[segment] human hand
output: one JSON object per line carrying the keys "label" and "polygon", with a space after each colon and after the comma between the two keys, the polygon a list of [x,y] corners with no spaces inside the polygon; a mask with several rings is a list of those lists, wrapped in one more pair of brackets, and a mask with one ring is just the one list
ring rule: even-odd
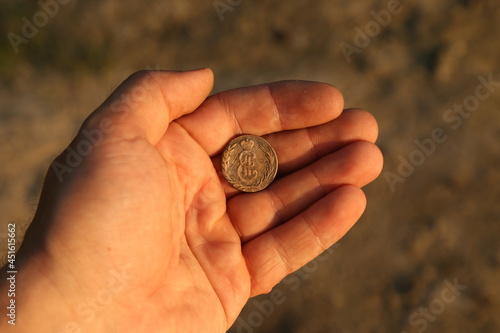
{"label": "human hand", "polygon": [[[139,72],[127,79],[85,122],[70,147],[78,152],[82,142],[92,137],[97,141],[76,166],[67,169],[70,149],[61,154],[47,174],[38,209],[19,256],[22,263],[18,279],[25,287],[19,288],[18,327],[36,327],[37,332],[129,332],[224,332],[232,325],[248,298],[266,292],[287,275],[301,267],[341,238],[360,217],[365,207],[365,198],[360,188],[377,177],[382,167],[381,153],[373,143],[377,135],[377,125],[372,116],[361,110],[343,110],[343,98],[336,89],[326,84],[296,81],[280,82],[222,92],[207,98],[213,86],[213,72],[205,69],[191,72]],[[255,193],[240,193],[227,184],[220,173],[220,154],[230,139],[241,134],[261,135],[272,145],[278,155],[279,169],[277,179],[265,190]],[[117,272],[121,272],[122,280],[117,284]]]}

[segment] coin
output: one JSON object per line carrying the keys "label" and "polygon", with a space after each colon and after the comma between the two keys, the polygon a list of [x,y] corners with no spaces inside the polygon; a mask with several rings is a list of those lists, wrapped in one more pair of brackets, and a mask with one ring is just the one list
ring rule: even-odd
{"label": "coin", "polygon": [[230,141],[223,151],[221,165],[222,173],[227,182],[237,189],[244,192],[256,192],[264,189],[272,182],[276,175],[278,166],[278,162],[276,153],[269,143],[260,137],[252,135],[241,135]]}

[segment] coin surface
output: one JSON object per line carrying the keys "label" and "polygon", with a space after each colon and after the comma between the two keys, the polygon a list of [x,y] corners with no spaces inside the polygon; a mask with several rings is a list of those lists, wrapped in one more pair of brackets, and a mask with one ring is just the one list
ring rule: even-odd
{"label": "coin surface", "polygon": [[272,182],[276,175],[278,166],[278,162],[276,153],[269,143],[260,137],[252,135],[242,135],[229,142],[222,155],[221,167],[223,175],[227,182],[237,189],[244,192],[256,192],[264,189]]}

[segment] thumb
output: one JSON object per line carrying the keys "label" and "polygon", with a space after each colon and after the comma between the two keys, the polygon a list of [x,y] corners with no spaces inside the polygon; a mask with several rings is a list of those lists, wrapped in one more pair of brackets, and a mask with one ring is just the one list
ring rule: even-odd
{"label": "thumb", "polygon": [[162,71],[141,71],[132,75],[123,82],[96,111],[92,113],[82,125],[82,129],[91,130],[97,130],[120,139],[146,138],[152,145],[156,144],[165,133],[170,122],[185,114],[191,113],[203,102],[210,92],[213,86],[213,73],[209,68],[184,72]]}
{"label": "thumb", "polygon": [[[97,145],[104,146],[104,142],[114,142],[130,139],[146,139],[151,145],[155,145],[165,133],[171,121],[195,110],[206,98],[213,86],[213,74],[210,68],[186,72],[150,71],[137,72],[124,81],[101,106],[88,117],[72,143],[52,164],[45,179],[38,209],[31,225],[26,234],[26,244],[33,244],[33,248],[27,249],[25,245],[23,251],[33,251],[39,241],[43,242],[51,228],[47,221],[53,220],[57,210],[70,201],[79,203],[84,200],[77,196],[85,194],[82,183],[90,188],[96,184],[112,186],[111,182],[103,182],[101,178],[88,175],[89,170],[98,171],[102,173],[109,172],[109,168],[102,165],[110,163],[107,159],[97,158],[95,152],[91,158],[90,153],[97,150]],[[94,198],[98,194],[92,191]],[[83,182],[75,181],[83,178]]]}

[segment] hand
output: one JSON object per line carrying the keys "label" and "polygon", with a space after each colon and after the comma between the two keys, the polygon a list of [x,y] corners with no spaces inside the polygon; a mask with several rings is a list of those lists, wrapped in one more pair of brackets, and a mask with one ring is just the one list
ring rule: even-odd
{"label": "hand", "polygon": [[[127,79],[86,121],[68,149],[56,159],[47,175],[38,209],[19,256],[18,295],[18,328],[36,327],[37,332],[129,332],[224,332],[231,326],[249,297],[266,292],[287,275],[301,267],[341,238],[360,217],[365,207],[365,198],[360,188],[377,177],[382,167],[381,153],[373,143],[377,135],[376,121],[367,112],[359,110],[343,110],[343,98],[335,88],[322,83],[294,81],[281,82],[223,92],[207,98],[213,86],[213,72],[205,69],[191,72],[139,72]],[[240,193],[227,184],[220,174],[220,154],[230,139],[242,133],[263,136],[276,150],[279,161],[278,178],[265,190],[253,194]]]}

